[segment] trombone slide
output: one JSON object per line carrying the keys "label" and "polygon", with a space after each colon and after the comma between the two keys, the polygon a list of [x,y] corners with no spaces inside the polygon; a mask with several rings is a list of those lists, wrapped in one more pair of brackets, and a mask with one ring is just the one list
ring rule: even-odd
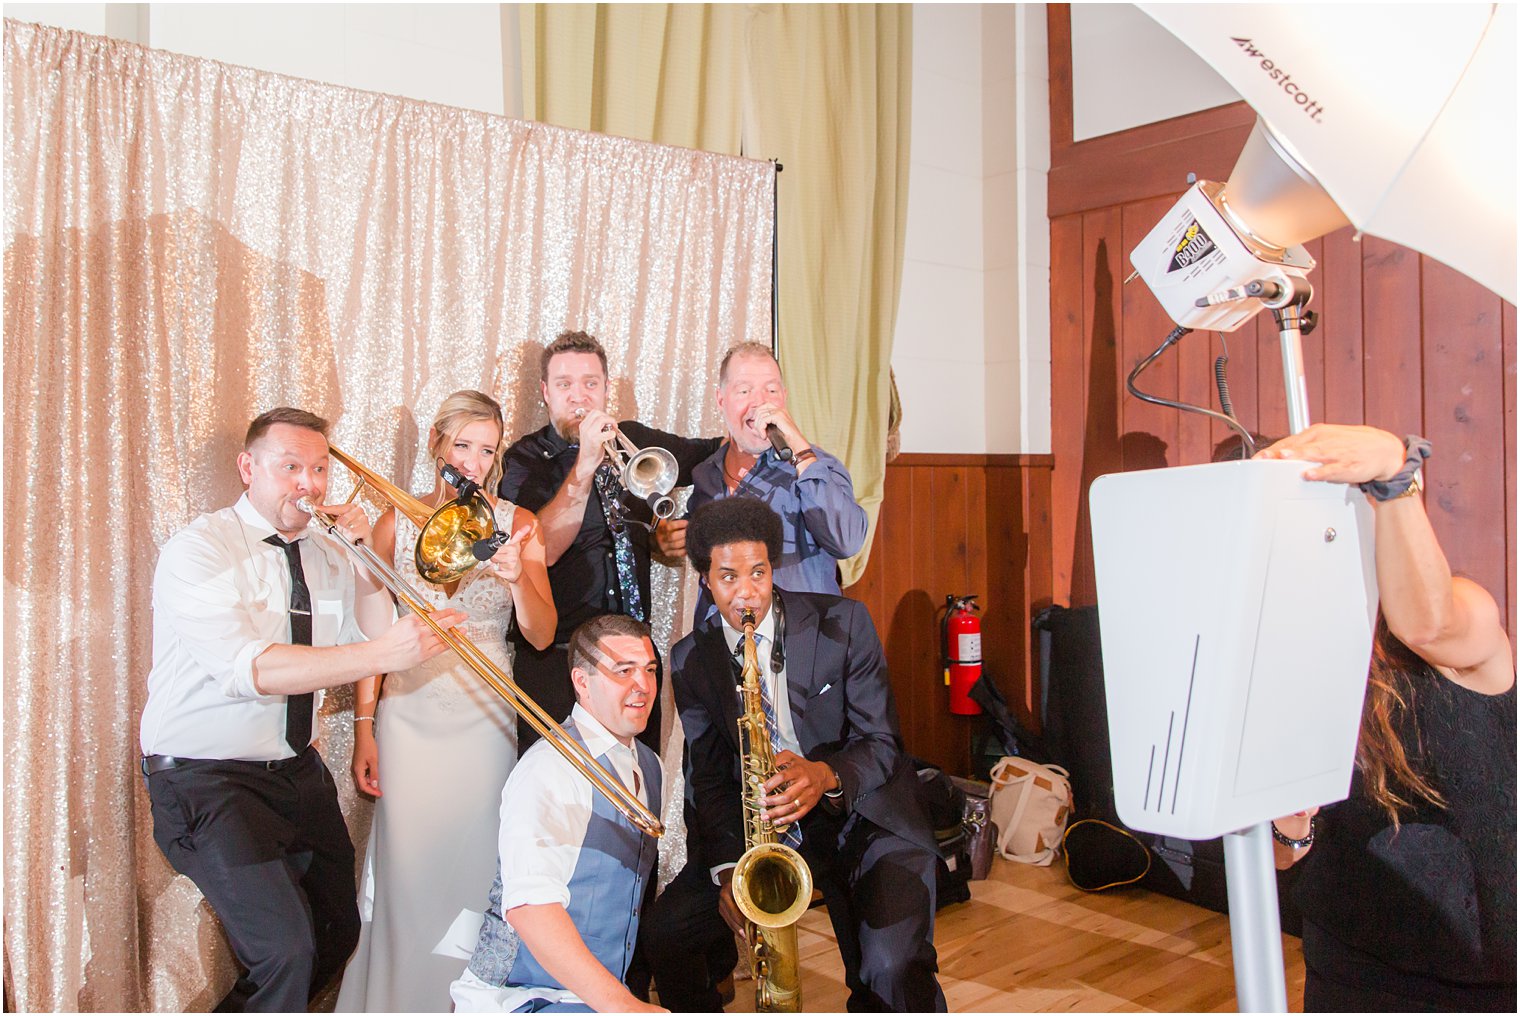
{"label": "trombone slide", "polygon": [[636,827],[653,837],[659,837],[664,831],[662,823],[619,779],[605,770],[580,743],[573,738],[463,633],[440,625],[432,618],[433,608],[414,592],[402,576],[367,545],[350,541],[338,528],[335,518],[323,512],[307,498],[299,502],[311,515],[314,521],[345,546],[381,581],[400,603],[418,615],[435,635],[525,719],[532,728],[548,741],[618,809]]}

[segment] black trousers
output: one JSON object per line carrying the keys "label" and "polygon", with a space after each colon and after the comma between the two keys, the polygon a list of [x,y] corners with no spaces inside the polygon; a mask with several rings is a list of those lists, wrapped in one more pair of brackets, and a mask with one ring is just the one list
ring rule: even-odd
{"label": "black trousers", "polygon": [[652,976],[660,1004],[677,1013],[720,1012],[724,1005],[716,986],[733,971],[739,958],[734,935],[718,911],[718,888],[712,880],[708,866],[695,856],[658,896],[646,906],[639,928],[639,949]]}
{"label": "black trousers", "polygon": [[354,850],[340,811],[333,780],[316,749],[311,749],[272,772],[261,763],[209,760],[192,762],[147,777],[156,841],[173,867],[196,883],[224,926],[236,957],[246,970],[216,1011],[306,1011],[310,998],[340,971],[357,944],[359,935]]}
{"label": "black trousers", "polygon": [[802,852],[826,904],[845,968],[849,1011],[945,1012],[946,1000],[936,978],[938,957],[933,943],[937,855],[854,813],[841,820],[819,808],[804,820]]}
{"label": "black trousers", "polygon": [[[541,651],[523,642],[514,640],[513,681],[553,719],[562,724],[576,703],[570,676],[567,645],[557,643]],[[661,720],[660,698],[656,696],[647,726],[638,738],[658,754]],[[517,726],[519,759],[534,742],[541,736],[519,715]],[[660,682],[664,681],[662,662]]]}

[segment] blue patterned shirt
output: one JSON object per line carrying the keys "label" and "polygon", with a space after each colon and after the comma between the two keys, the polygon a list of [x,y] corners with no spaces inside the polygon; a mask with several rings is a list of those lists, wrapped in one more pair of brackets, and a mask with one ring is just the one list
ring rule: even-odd
{"label": "blue patterned shirt", "polygon": [[[729,495],[722,465],[728,448],[727,441],[692,470],[693,490],[687,507],[694,512],[701,504],[728,496],[750,496],[764,501],[783,519],[782,557],[773,570],[773,584],[787,590],[841,595],[836,566],[839,560],[855,555],[864,547],[868,526],[866,513],[856,501],[851,476],[841,461],[814,444],[817,460],[800,475],[793,464],[780,459],[772,448],[765,451]],[[695,613],[696,621],[706,616],[713,602],[704,585]]]}

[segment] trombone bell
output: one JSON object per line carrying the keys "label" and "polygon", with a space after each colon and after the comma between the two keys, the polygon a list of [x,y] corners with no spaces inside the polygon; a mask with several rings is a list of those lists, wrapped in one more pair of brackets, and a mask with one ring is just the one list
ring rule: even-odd
{"label": "trombone bell", "polygon": [[441,585],[455,581],[479,563],[472,551],[476,541],[489,538],[495,531],[495,522],[489,504],[479,492],[466,499],[454,499],[435,510],[330,443],[329,454],[359,479],[348,500],[353,501],[366,486],[375,500],[385,503],[410,520],[420,533],[414,553],[418,573],[428,582]]}
{"label": "trombone bell", "polygon": [[468,498],[451,500],[435,511],[422,528],[415,547],[414,558],[419,575],[428,582],[441,585],[453,582],[480,563],[474,552],[475,542],[491,538],[496,531],[494,517],[484,496],[477,491]]}

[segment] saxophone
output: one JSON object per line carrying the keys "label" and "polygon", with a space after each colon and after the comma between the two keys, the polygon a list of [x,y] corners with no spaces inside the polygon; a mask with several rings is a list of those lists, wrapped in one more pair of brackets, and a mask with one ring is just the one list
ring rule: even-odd
{"label": "saxophone", "polygon": [[746,934],[756,986],[756,1012],[798,1012],[801,1008],[796,922],[812,902],[812,876],[806,863],[797,850],[779,841],[778,828],[764,816],[764,783],[775,774],[773,751],[764,711],[755,638],[755,611],[743,610],[743,667],[739,691],[742,707],[738,725],[741,753],[746,850],[737,863],[731,885],[735,902],[747,921]]}

